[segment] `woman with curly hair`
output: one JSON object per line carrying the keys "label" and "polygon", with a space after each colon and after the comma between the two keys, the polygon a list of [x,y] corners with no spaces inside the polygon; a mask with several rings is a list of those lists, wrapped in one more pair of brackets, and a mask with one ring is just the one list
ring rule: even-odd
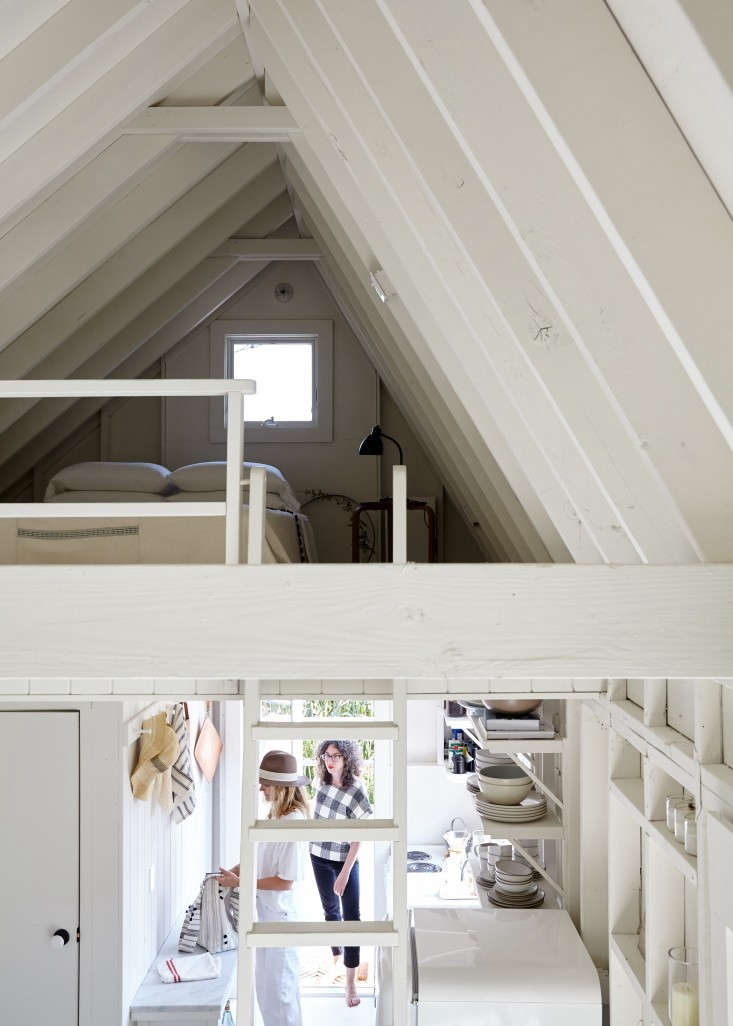
{"label": "woman with curly hair", "polygon": [[[352,740],[324,740],[319,743],[316,754],[317,771],[319,781],[315,801],[314,818],[343,819],[358,819],[371,815],[372,808],[360,779],[361,758],[358,744]],[[356,921],[360,920],[359,897],[359,871],[358,856],[360,841],[342,842],[321,841],[310,843],[310,856],[326,921]],[[360,1003],[355,981],[356,972],[360,959],[359,947],[345,947],[344,962],[346,973],[345,995],[347,1007],[354,1007]],[[335,957],[341,956],[341,948],[335,947],[331,949]]]}

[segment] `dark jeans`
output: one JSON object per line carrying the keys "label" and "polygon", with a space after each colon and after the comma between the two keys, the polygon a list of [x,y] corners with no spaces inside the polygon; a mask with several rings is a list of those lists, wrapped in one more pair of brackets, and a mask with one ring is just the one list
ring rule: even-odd
{"label": "dark jeans", "polygon": [[[353,864],[345,890],[341,898],[334,893],[333,887],[337,877],[343,868],[344,863],[330,860],[311,854],[311,860],[323,910],[326,921],[360,921],[359,901],[360,895],[358,860]],[[345,947],[344,952],[344,965],[348,968],[357,968],[360,961],[360,947]],[[341,947],[331,947],[334,955],[341,954]]]}

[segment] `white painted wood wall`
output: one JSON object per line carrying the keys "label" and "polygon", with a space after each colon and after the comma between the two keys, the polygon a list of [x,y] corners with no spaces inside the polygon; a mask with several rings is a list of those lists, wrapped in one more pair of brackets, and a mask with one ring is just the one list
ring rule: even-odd
{"label": "white painted wood wall", "polygon": [[[192,763],[196,788],[196,807],[193,814],[180,825],[160,808],[155,796],[145,803],[133,798],[128,777],[137,762],[138,742],[127,746],[121,785],[123,800],[122,838],[123,842],[122,866],[123,904],[122,933],[122,1022],[126,1023],[129,1004],[167,935],[196,896],[204,874],[215,868],[213,864],[213,811],[212,788],[203,778],[193,758]],[[133,733],[140,721],[164,709],[164,703],[123,702],[123,721]],[[199,701],[188,702],[193,745],[206,713],[206,703]],[[154,875],[154,891],[150,890],[151,868]]]}

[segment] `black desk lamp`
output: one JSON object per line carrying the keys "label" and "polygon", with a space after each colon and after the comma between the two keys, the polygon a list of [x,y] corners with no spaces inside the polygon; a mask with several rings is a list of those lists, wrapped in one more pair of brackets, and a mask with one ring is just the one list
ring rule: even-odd
{"label": "black desk lamp", "polygon": [[379,425],[375,425],[367,436],[362,441],[359,446],[358,453],[360,455],[378,456],[383,454],[383,444],[382,439],[386,438],[391,441],[397,446],[399,453],[399,461],[400,465],[404,465],[404,458],[402,448],[395,438],[384,433]]}

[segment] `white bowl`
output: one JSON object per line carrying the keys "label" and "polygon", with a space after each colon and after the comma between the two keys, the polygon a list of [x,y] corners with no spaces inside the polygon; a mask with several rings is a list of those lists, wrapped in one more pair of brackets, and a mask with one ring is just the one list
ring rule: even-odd
{"label": "white bowl", "polygon": [[480,791],[490,802],[501,805],[513,805],[518,804],[528,795],[532,788],[532,781],[519,766],[514,764],[485,767],[479,770],[477,775]]}
{"label": "white bowl", "polygon": [[532,781],[510,785],[497,785],[480,777],[480,791],[488,801],[494,805],[509,806],[519,805],[532,789]]}

